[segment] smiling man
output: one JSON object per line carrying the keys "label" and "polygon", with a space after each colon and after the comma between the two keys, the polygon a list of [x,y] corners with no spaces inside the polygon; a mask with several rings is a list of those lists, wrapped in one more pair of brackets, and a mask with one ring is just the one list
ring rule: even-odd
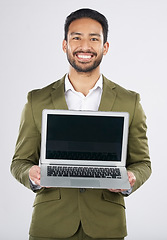
{"label": "smiling man", "polygon": [[83,18],[73,21],[69,26],[68,31],[65,35],[65,39],[63,42],[63,51],[67,54],[67,58],[70,64],[69,77],[70,81],[72,84],[75,90],[82,93],[86,96],[88,94],[89,90],[93,88],[100,76],[100,64],[104,55],[106,55],[109,47],[109,43],[104,38],[103,29],[101,24],[95,20],[90,18]]}
{"label": "smiling man", "polygon": [[99,71],[99,66],[102,60],[103,56],[107,53],[108,49],[108,42],[104,42],[104,40],[102,28],[101,24],[94,20],[89,18],[84,18],[86,19],[80,19],[76,20],[70,24],[69,30],[67,35],[64,41],[63,42],[63,50],[67,53],[67,57],[69,62],[71,66],[71,70],[74,69],[78,72],[89,73],[95,71],[93,70]]}
{"label": "smiling man", "polygon": [[[107,40],[108,30],[108,23],[105,17],[97,11],[89,9],[80,9],[70,14],[67,18],[65,24],[65,36],[63,42],[63,50],[66,54],[69,62],[69,72],[61,79],[42,89],[31,91],[28,95],[28,100],[23,111],[15,152],[11,166],[11,171],[15,178],[28,188],[36,192],[36,197],[34,203],[34,209],[30,229],[30,240],[58,240],[62,239],[71,240],[94,240],[92,239],[105,240],[123,239],[127,234],[126,225],[124,197],[128,196],[138,189],[150,176],[151,170],[146,133],[146,118],[140,103],[140,99],[139,94],[125,89],[105,78],[100,72],[100,66],[103,56],[107,54],[109,47]],[[45,188],[40,185],[40,169],[39,165],[41,134],[41,118],[43,109],[58,109],[81,110],[106,111],[117,111],[128,112],[130,116],[129,123],[128,151],[127,158],[127,166],[129,180],[131,187],[129,191],[122,189],[89,189]]]}

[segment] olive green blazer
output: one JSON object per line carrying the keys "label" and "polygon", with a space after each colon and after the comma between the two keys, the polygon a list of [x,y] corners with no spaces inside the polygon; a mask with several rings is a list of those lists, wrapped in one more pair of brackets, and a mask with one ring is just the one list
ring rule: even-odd
{"label": "olive green blazer", "polygon": [[[80,221],[86,234],[93,238],[121,238],[127,236],[124,197],[121,193],[113,193],[107,190],[95,189],[87,189],[83,192],[78,189],[52,188],[43,189],[36,191],[36,195],[33,207],[34,207],[30,230],[30,235],[38,237],[57,238],[66,238],[71,236],[76,232]],[[28,95],[28,100],[22,113],[20,128],[14,156],[11,166],[11,171],[16,179],[30,189],[29,174],[29,169],[34,165],[38,165],[40,156],[41,126],[42,109],[68,109],[65,99],[64,92],[64,84],[65,76],[63,78],[48,86],[42,89],[31,91]],[[129,112],[130,117],[129,124],[128,150],[127,159],[127,169],[133,172],[137,179],[133,189],[132,193],[142,185],[149,177],[151,173],[151,166],[149,156],[148,146],[146,134],[146,118],[140,103],[140,99],[139,94],[125,89],[107,79],[103,75],[103,91],[99,111],[118,111]]]}

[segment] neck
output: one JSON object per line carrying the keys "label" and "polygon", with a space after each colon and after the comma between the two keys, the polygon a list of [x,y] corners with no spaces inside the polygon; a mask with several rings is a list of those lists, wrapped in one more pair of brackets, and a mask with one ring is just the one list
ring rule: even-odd
{"label": "neck", "polygon": [[94,71],[86,73],[81,72],[77,72],[75,69],[71,68],[70,67],[69,75],[69,79],[74,88],[77,92],[80,92],[86,96],[89,92],[90,89],[92,89],[98,80],[100,76],[100,69],[99,67],[94,70]]}

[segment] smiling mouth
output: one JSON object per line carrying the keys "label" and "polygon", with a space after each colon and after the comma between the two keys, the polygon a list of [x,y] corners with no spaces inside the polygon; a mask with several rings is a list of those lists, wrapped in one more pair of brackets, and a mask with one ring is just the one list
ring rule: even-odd
{"label": "smiling mouth", "polygon": [[86,53],[82,52],[78,52],[74,54],[78,59],[80,61],[88,62],[97,54],[93,53],[85,52]]}

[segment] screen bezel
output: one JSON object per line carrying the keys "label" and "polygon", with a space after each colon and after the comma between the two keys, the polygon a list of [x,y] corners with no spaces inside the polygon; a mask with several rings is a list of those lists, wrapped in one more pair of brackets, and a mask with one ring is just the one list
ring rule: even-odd
{"label": "screen bezel", "polygon": [[[125,112],[114,112],[110,111],[106,112],[102,111],[80,111],[66,110],[48,109],[44,109],[42,113],[42,118],[41,139],[41,146],[40,163],[43,164],[49,164],[68,165],[91,166],[95,166],[93,165],[100,166],[125,166],[126,162],[127,150],[128,137],[129,119],[129,113]],[[46,154],[46,143],[47,123],[47,118],[48,114],[66,115],[95,116],[104,116],[123,117],[124,119],[123,133],[122,146],[122,155],[121,153],[122,158],[121,161],[99,161],[92,160],[94,161],[82,160],[71,160],[57,159],[59,160],[53,159],[47,159],[45,158]]]}

